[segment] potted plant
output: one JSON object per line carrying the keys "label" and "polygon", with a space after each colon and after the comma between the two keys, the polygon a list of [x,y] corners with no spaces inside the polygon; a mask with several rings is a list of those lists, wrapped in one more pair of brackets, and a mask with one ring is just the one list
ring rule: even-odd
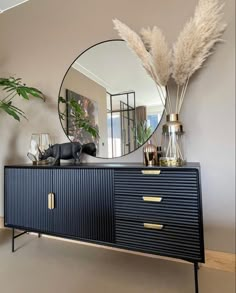
{"label": "potted plant", "polygon": [[8,78],[0,78],[0,88],[4,93],[5,91],[5,96],[2,98],[0,98],[0,109],[18,121],[22,118],[23,118],[27,119],[24,112],[13,104],[13,101],[15,97],[19,96],[26,100],[29,100],[30,96],[31,96],[45,100],[45,98],[41,91],[33,87],[29,87],[27,86],[23,83],[21,78],[18,78],[10,77]]}

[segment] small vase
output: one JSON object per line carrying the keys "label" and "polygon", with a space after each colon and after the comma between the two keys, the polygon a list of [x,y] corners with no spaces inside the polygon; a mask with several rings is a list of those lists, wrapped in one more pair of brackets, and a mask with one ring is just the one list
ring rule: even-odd
{"label": "small vase", "polygon": [[152,166],[156,165],[157,159],[157,147],[155,146],[149,141],[147,145],[143,148],[144,160],[144,165],[151,167]]}
{"label": "small vase", "polygon": [[166,122],[163,126],[162,131],[162,156],[160,159],[160,165],[163,166],[173,166],[173,167],[185,165],[186,161],[184,154],[184,149],[183,145],[184,135],[183,126],[181,122],[180,123],[178,114],[172,113],[173,114],[168,114],[166,117]]}
{"label": "small vase", "polygon": [[39,160],[39,156],[40,152],[44,152],[50,145],[51,141],[49,134],[45,133],[34,133],[31,135],[30,146],[29,150],[27,154],[28,158],[32,161],[33,165],[41,165],[48,164],[50,161],[50,159],[43,160]]}

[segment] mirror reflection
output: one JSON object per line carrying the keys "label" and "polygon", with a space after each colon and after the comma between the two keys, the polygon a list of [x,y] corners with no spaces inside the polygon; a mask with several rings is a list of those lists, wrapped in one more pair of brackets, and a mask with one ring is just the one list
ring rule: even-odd
{"label": "mirror reflection", "polygon": [[96,146],[96,157],[111,158],[123,156],[135,150],[145,143],[150,137],[158,125],[163,112],[163,107],[154,82],[146,73],[137,57],[131,52],[124,41],[120,40],[113,40],[98,44],[88,49],[76,59],[67,72],[62,83],[59,96],[59,114],[63,128],[66,134],[71,141],[78,141],[82,144],[94,142]]}

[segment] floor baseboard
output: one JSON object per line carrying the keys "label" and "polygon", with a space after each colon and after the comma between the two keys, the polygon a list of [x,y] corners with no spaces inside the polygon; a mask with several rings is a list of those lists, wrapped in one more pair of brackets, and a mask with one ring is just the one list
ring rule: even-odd
{"label": "floor baseboard", "polygon": [[4,227],[4,218],[2,217],[0,217],[0,229],[3,229]]}
{"label": "floor baseboard", "polygon": [[207,268],[212,268],[228,272],[236,272],[236,254],[227,253],[223,252],[216,251],[206,250],[206,261],[204,265],[203,266]]}

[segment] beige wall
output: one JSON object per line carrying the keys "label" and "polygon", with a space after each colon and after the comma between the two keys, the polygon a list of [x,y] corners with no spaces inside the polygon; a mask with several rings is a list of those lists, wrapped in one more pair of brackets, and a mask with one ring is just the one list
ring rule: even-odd
{"label": "beige wall", "polygon": [[97,157],[107,157],[108,152],[108,148],[107,141],[108,143],[107,122],[107,108],[106,89],[75,69],[71,67],[65,78],[62,86],[60,95],[65,97],[66,88],[92,100],[97,102],[98,110],[98,117],[99,133],[100,137],[99,142],[99,153],[97,153]]}
{"label": "beige wall", "polygon": [[[41,89],[48,97],[47,103],[43,104],[38,101],[22,104],[29,118],[29,122],[25,121],[19,125],[6,116],[0,118],[0,129],[1,149],[0,156],[1,168],[0,181],[3,189],[3,165],[10,160],[26,160],[25,156],[30,134],[37,131],[46,131],[57,136],[60,141],[66,141],[57,114],[57,97],[61,82],[65,72],[71,63],[83,50],[97,42],[118,37],[113,29],[112,18],[119,18],[137,30],[144,26],[158,25],[164,30],[168,40],[173,43],[189,16],[193,14],[197,0],[152,0],[146,1],[128,0],[102,0],[98,1],[90,0],[72,1],[54,0],[31,0],[25,4],[0,15],[0,73],[5,75],[12,74],[23,77],[25,81]],[[227,43],[218,46],[216,52],[209,60],[199,74],[195,75],[190,85],[183,109],[182,116],[186,132],[186,139],[187,157],[189,161],[200,161],[202,168],[202,180],[205,240],[207,248],[232,252],[234,248],[235,230],[235,166],[235,92],[234,88],[235,72],[234,64],[235,34],[235,5],[234,0],[226,0],[225,17],[229,25],[224,37]],[[141,149],[129,155],[113,161],[142,161]],[[3,215],[3,194],[1,191],[0,200],[0,215]]]}

